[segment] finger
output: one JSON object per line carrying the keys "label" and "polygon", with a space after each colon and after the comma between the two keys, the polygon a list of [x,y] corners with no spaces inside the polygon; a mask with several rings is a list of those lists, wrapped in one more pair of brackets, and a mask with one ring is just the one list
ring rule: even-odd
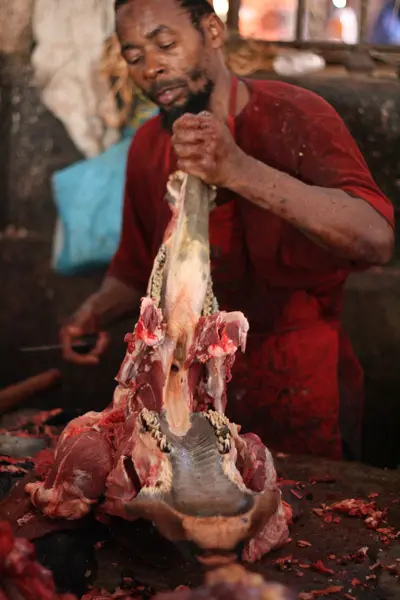
{"label": "finger", "polygon": [[211,127],[186,127],[188,128],[176,129],[172,136],[171,140],[172,144],[179,143],[202,143],[208,140],[217,140],[219,134],[215,127]]}
{"label": "finger", "polygon": [[80,354],[72,350],[67,350],[63,352],[63,358],[68,362],[78,365],[88,366],[92,365],[94,366],[99,364],[100,360],[98,357],[91,354]]}
{"label": "finger", "polygon": [[89,354],[89,356],[91,355],[97,357],[101,356],[105,351],[108,347],[110,343],[110,337],[108,333],[106,332],[100,332],[97,339],[95,347]]}
{"label": "finger", "polygon": [[199,113],[198,112],[198,116],[201,116],[202,118],[215,119],[215,116],[210,112],[206,110],[204,110]]}
{"label": "finger", "polygon": [[193,161],[189,159],[183,159],[177,161],[177,168],[181,171],[188,174],[198,178],[207,183],[209,182],[209,177],[206,170],[202,167],[200,161]]}
{"label": "finger", "polygon": [[85,355],[80,354],[74,351],[72,347],[73,341],[77,341],[82,334],[80,328],[72,326],[64,328],[61,332],[60,337],[62,348],[62,352],[63,358],[67,361],[72,363],[85,365],[96,364],[99,362],[99,359],[95,356],[89,354]]}
{"label": "finger", "polygon": [[78,339],[82,334],[80,328],[72,326],[66,326],[61,329],[60,336],[60,342],[62,347],[63,355],[69,355],[72,350],[72,339]]}
{"label": "finger", "polygon": [[198,144],[203,143],[213,135],[213,132],[207,131],[201,129],[189,128],[185,128],[187,129],[178,130],[174,133],[171,139],[171,143],[174,145],[178,143],[187,144],[185,143],[194,144]]}
{"label": "finger", "polygon": [[173,125],[173,133],[174,133],[180,130],[191,129],[203,129],[215,127],[219,124],[213,116],[205,116],[200,113],[196,115],[188,113],[186,113],[175,121]]}
{"label": "finger", "polygon": [[[201,161],[205,153],[208,146],[204,144],[175,144],[174,149],[175,153],[178,159],[190,159],[194,161]],[[211,149],[208,149],[209,154]]]}

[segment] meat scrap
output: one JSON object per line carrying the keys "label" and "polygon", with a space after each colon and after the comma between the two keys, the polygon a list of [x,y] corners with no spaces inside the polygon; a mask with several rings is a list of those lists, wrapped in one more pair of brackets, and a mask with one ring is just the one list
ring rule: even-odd
{"label": "meat scrap", "polygon": [[209,239],[209,214],[214,205],[215,191],[196,178],[177,172],[168,181],[167,197],[171,210],[171,219],[154,262],[145,297],[141,300],[140,315],[132,333],[126,335],[127,350],[116,377],[118,384],[111,404],[102,412],[92,411],[71,421],[61,433],[50,465],[43,469],[37,481],[27,484],[26,489],[34,506],[51,519],[79,520],[94,509],[99,520],[109,516],[132,520],[143,517],[153,522],[163,536],[174,542],[187,541],[195,544],[204,555],[208,549],[230,552],[244,542],[243,560],[253,562],[272,549],[282,546],[288,541],[292,510],[282,499],[272,454],[255,434],[240,435],[240,426],[229,421],[225,414],[227,399],[226,387],[231,378],[236,351],[245,351],[249,323],[241,312],[220,311],[212,286]]}
{"label": "meat scrap", "polygon": [[381,542],[388,544],[393,540],[400,536],[400,532],[393,527],[389,526],[383,527],[379,526],[386,521],[387,509],[381,510],[378,508],[374,500],[367,501],[353,498],[335,502],[330,505],[321,504],[321,507],[312,509],[314,513],[320,517],[324,517],[324,521],[328,523],[331,522],[338,523],[337,517],[332,516],[332,512],[339,512],[347,515],[351,517],[357,517],[363,519],[364,523],[367,528],[375,530],[379,534]]}
{"label": "meat scrap", "polygon": [[378,510],[374,501],[367,502],[360,499],[347,499],[337,502],[336,502],[327,507],[327,510],[330,510],[344,513],[351,517],[360,517],[366,520],[370,518],[370,522],[376,524],[373,528],[377,527],[383,518],[384,516],[384,512]]}
{"label": "meat scrap", "polygon": [[314,600],[315,598],[324,597],[335,594],[339,593],[343,590],[343,586],[331,586],[324,589],[318,590],[314,590],[310,592],[303,592],[298,595],[298,600]]}
{"label": "meat scrap", "polygon": [[15,458],[7,456],[0,456],[0,463],[2,464],[6,464],[19,465],[24,464],[28,462],[32,462],[32,459],[28,459],[22,458],[24,459],[19,458]]}
{"label": "meat scrap", "polygon": [[29,471],[25,468],[21,466],[13,464],[6,465],[4,464],[0,464],[0,473],[9,473],[14,475],[17,474],[24,474],[28,472]]}
{"label": "meat scrap", "polygon": [[301,548],[312,547],[312,544],[309,542],[305,540],[298,540],[297,542],[297,546]]}
{"label": "meat scrap", "polygon": [[75,596],[68,594],[57,594],[51,571],[46,569],[35,560],[35,550],[33,545],[25,539],[13,537],[11,525],[3,520],[0,524],[0,600],[38,600],[77,600]]}
{"label": "meat scrap", "polygon": [[368,547],[363,547],[359,549],[359,550],[352,554],[337,557],[333,555],[333,558],[327,557],[337,561],[337,565],[345,565],[349,563],[349,562],[353,562],[359,564],[363,563],[368,556],[367,551],[368,553]]}
{"label": "meat scrap", "polygon": [[398,578],[400,578],[400,563],[395,563],[387,565],[382,565],[382,568],[392,575]]}
{"label": "meat scrap", "polygon": [[277,567],[280,571],[285,571],[291,568],[292,564],[297,561],[293,561],[292,555],[287,556],[279,558],[272,561],[272,564]]}
{"label": "meat scrap", "polygon": [[326,523],[330,523],[339,524],[341,520],[342,519],[338,516],[335,516],[331,513],[327,513],[324,518],[324,522]]}
{"label": "meat scrap", "polygon": [[298,492],[294,489],[292,489],[291,488],[290,493],[298,499],[301,500],[303,497],[303,495]]}
{"label": "meat scrap", "polygon": [[311,567],[313,570],[323,574],[329,575],[333,575],[334,571],[331,569],[326,567],[322,561],[323,560],[318,560],[317,562],[312,564]]}

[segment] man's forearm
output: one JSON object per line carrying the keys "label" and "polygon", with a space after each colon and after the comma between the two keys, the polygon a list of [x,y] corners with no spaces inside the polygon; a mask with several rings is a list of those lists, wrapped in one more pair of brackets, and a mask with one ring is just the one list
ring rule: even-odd
{"label": "man's forearm", "polygon": [[106,276],[98,292],[89,297],[79,310],[87,311],[91,313],[93,318],[93,329],[98,330],[105,329],[120,319],[128,316],[137,314],[139,311],[139,305],[142,293],[134,288],[111,276]]}
{"label": "man's forearm", "polygon": [[316,242],[330,250],[338,256],[345,259],[370,264],[385,264],[390,258],[393,250],[394,236],[391,226],[375,209],[364,200],[351,197],[342,190],[322,188],[308,185],[288,175],[266,165],[247,155],[242,155],[240,167],[236,171],[235,178],[229,185],[230,189],[255,204],[286,220]]}

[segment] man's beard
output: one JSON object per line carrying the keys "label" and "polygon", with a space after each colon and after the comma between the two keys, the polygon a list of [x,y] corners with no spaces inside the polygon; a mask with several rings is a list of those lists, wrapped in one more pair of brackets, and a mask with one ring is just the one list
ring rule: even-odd
{"label": "man's beard", "polygon": [[160,107],[160,115],[163,128],[167,130],[170,134],[172,131],[172,126],[176,120],[186,113],[196,114],[209,109],[210,98],[214,88],[214,83],[209,79],[207,79],[204,89],[196,93],[190,92],[187,100],[184,105],[173,107],[167,110]]}

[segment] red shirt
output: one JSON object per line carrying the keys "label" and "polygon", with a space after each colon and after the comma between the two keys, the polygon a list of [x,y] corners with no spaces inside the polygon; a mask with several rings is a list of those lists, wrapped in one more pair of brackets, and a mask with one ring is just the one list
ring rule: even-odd
{"label": "red shirt", "polygon": [[[307,408],[300,402],[297,418],[292,415],[299,394],[311,396],[308,410],[323,403],[319,395],[329,396],[325,409],[332,412],[333,397],[339,397],[338,369],[347,374],[344,379],[348,382],[357,378],[354,370],[358,368],[339,325],[344,285],[350,269],[331,253],[315,244],[289,223],[227,190],[219,190],[218,206],[210,216],[210,239],[214,287],[222,309],[242,310],[250,321],[250,339],[246,362],[247,382],[232,403],[238,405],[240,393],[253,398],[261,390],[255,405],[277,404],[277,419],[282,413],[282,394],[287,398],[292,426],[282,430],[278,437],[270,433],[270,438],[283,439],[283,431],[290,431],[292,439],[299,420],[306,417]],[[356,144],[339,115],[328,103],[314,93],[286,83],[269,81],[247,81],[251,99],[235,120],[236,143],[249,155],[308,184],[340,189],[369,203],[393,225],[394,208],[376,185]],[[170,211],[164,198],[168,176],[175,168],[174,157],[169,164],[170,138],[157,116],[144,124],[134,136],[128,159],[122,235],[119,248],[109,268],[110,274],[142,290],[146,287],[154,258],[162,241],[163,234],[170,217]],[[317,385],[312,372],[325,350],[329,355],[325,374]],[[317,444],[305,450],[339,457],[340,451],[328,451]],[[241,379],[239,363],[236,377],[239,388],[246,373]],[[280,443],[281,449],[293,448],[293,443]],[[296,338],[288,341],[287,335],[297,331]],[[295,451],[303,452],[301,444],[294,443]],[[255,368],[262,355],[264,363]],[[322,408],[319,423],[325,420]],[[326,386],[332,393],[322,393]],[[300,336],[305,337],[299,347]],[[268,379],[268,390],[263,388]]]}

